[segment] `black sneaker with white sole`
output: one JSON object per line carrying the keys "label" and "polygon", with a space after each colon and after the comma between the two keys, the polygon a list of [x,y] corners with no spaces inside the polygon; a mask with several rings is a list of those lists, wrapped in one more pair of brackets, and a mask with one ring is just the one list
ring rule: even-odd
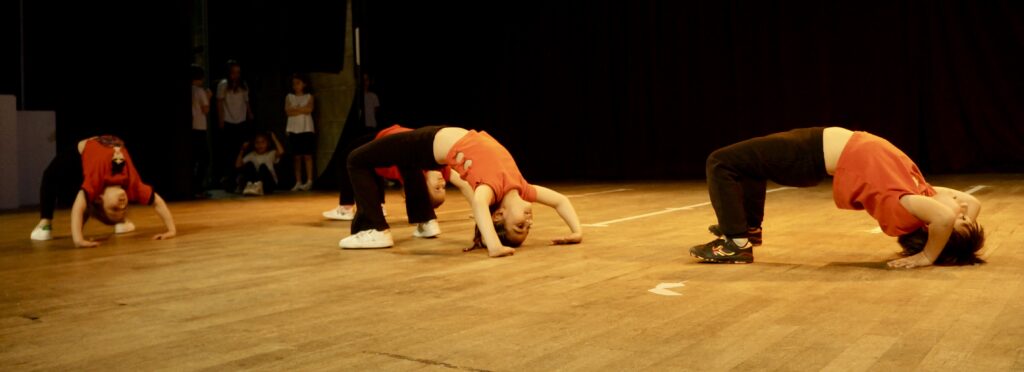
{"label": "black sneaker with white sole", "polygon": [[718,263],[752,263],[754,260],[752,243],[748,241],[743,247],[739,247],[730,239],[717,239],[703,245],[698,245],[690,248],[690,255],[699,259],[705,262]]}

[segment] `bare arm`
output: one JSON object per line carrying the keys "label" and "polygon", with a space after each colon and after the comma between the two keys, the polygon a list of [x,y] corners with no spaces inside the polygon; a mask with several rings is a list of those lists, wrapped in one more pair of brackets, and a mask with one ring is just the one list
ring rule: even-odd
{"label": "bare arm", "polygon": [[77,195],[71,210],[71,229],[73,242],[78,247],[94,247],[100,244],[91,240],[86,240],[83,235],[84,220],[84,216],[87,206],[87,202],[85,192],[80,190]]}
{"label": "bare arm", "polygon": [[543,187],[534,185],[537,192],[537,202],[554,208],[571,230],[571,234],[563,238],[559,239],[553,240],[553,244],[574,244],[582,242],[582,231],[577,214],[570,200],[565,196],[553,190]]}
{"label": "bare arm", "polygon": [[906,268],[911,268],[931,265],[943,250],[951,235],[956,216],[948,207],[930,197],[917,195],[905,195],[900,200],[901,205],[916,217],[927,224],[928,238],[923,250],[917,254],[889,262],[889,267]]}
{"label": "bare arm", "polygon": [[254,118],[253,111],[252,113],[251,106],[248,100],[246,100],[245,103],[246,108],[247,120],[253,120]]}
{"label": "bare arm", "polygon": [[305,106],[298,108],[299,111],[304,114],[310,114],[312,113],[314,109],[315,101],[314,97],[310,94],[309,97],[307,104]]}
{"label": "bare arm", "polygon": [[314,96],[310,95],[308,102],[304,106],[298,107],[291,107],[286,101],[286,111],[289,116],[294,116],[298,115],[311,114],[314,109]]}
{"label": "bare arm", "polygon": [[203,90],[203,94],[205,98],[205,104],[200,105],[201,112],[205,115],[209,113],[210,108],[210,104],[211,92],[209,89],[205,88]]}
{"label": "bare arm", "polygon": [[493,189],[486,185],[479,185],[474,192],[470,201],[474,217],[477,227],[480,231],[483,242],[487,246],[488,252],[491,257],[500,257],[514,254],[515,250],[502,244],[498,237],[492,221],[489,206],[494,199],[495,195]]}
{"label": "bare arm", "polygon": [[462,194],[466,199],[468,201],[472,202],[473,198],[474,192],[471,186],[465,180],[461,179],[461,175],[459,175],[456,171],[452,170],[450,172],[449,182],[457,187]]}
{"label": "bare arm", "polygon": [[958,190],[942,187],[933,187],[939,192],[943,192],[953,194],[957,200],[967,203],[967,211],[965,214],[972,220],[976,220],[978,215],[980,214],[981,206],[981,202],[977,198],[970,194]]}
{"label": "bare arm", "polygon": [[285,109],[287,116],[293,116],[300,115],[299,108],[295,107],[292,106],[288,100],[286,98]]}
{"label": "bare arm", "polygon": [[176,227],[171,214],[165,202],[158,194],[154,193],[153,196],[155,198],[154,203],[154,210],[164,223],[167,229],[168,230],[164,233],[153,236],[153,240],[159,240],[170,239],[176,236]]}
{"label": "bare arm", "polygon": [[284,153],[284,148],[276,136],[275,132],[271,132],[271,138],[275,145],[275,158],[280,159],[281,157]]}
{"label": "bare arm", "polygon": [[237,168],[241,168],[244,164],[244,160],[243,160],[246,152],[249,146],[249,142],[244,142],[236,158],[235,167]]}

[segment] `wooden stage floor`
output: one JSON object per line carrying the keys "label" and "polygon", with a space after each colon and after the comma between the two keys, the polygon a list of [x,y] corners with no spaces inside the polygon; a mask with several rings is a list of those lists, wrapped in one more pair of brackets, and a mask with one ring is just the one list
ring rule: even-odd
{"label": "wooden stage floor", "polygon": [[[132,207],[137,232],[114,237],[109,227],[90,222],[86,234],[104,240],[99,248],[76,249],[69,238],[67,211],[58,211],[53,242],[31,242],[27,236],[38,219],[33,211],[0,213],[0,370],[467,370],[512,371],[559,370],[966,370],[981,371],[1024,370],[1024,175],[972,175],[929,178],[935,184],[974,192],[984,204],[980,220],[987,231],[986,266],[888,270],[883,264],[899,251],[894,239],[870,231],[876,226],[866,213],[835,209],[828,184],[808,189],[783,189],[768,195],[765,241],[752,265],[701,265],[687,255],[687,248],[711,240],[705,226],[715,222],[702,181],[549,185],[572,197],[586,229],[583,245],[551,246],[545,242],[568,231],[552,210],[537,205],[535,227],[527,243],[512,257],[491,259],[482,251],[463,253],[473,233],[467,204],[454,189],[439,213],[443,236],[432,240],[412,239],[398,192],[389,192],[387,208],[397,246],[388,250],[344,251],[336,243],[348,233],[349,222],[324,221],[319,214],[337,202],[331,193],[282,194],[270,197],[171,203],[180,236],[170,241],[149,240],[162,226],[147,207]],[[658,294],[648,291],[663,283],[682,283],[676,287]]]}

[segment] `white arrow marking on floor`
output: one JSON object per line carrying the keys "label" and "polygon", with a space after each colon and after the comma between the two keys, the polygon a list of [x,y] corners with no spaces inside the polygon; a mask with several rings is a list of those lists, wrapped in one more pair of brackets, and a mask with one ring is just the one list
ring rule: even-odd
{"label": "white arrow marking on floor", "polygon": [[[969,188],[970,189],[963,191],[968,194],[972,194],[982,189],[989,187],[990,186],[984,185],[976,185]],[[873,234],[877,234],[882,233],[882,229],[880,227],[876,227],[870,230],[866,230],[865,232]]]}
{"label": "white arrow marking on floor", "polygon": [[678,282],[674,283],[660,283],[654,288],[648,290],[649,292],[654,293],[659,295],[670,296],[680,296],[681,294],[677,292],[670,290],[672,288],[679,288],[685,286],[684,282]]}
{"label": "white arrow marking on floor", "polygon": [[[626,217],[613,220],[587,224],[582,224],[582,226],[591,227],[606,227],[611,224],[649,217],[673,212],[683,210],[690,210],[694,208],[710,205],[710,201],[681,207],[670,208],[666,208],[662,210],[634,216]],[[780,187],[765,191],[768,193],[791,189],[795,189],[792,187]]]}

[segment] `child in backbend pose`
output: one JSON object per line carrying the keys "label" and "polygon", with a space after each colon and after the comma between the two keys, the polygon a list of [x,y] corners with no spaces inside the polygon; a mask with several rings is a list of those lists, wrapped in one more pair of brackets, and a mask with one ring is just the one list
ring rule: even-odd
{"label": "child in backbend pose", "polygon": [[481,233],[481,239],[492,257],[511,255],[527,236],[532,225],[532,201],[553,207],[570,228],[571,234],[553,242],[557,244],[573,244],[582,241],[582,233],[576,212],[568,198],[550,189],[529,184],[521,175],[512,157],[504,147],[486,133],[452,127],[432,126],[384,137],[362,146],[348,156],[348,169],[355,192],[357,208],[351,231],[354,234],[338,242],[342,248],[385,248],[394,245],[388,226],[379,208],[379,195],[374,177],[374,168],[396,165],[405,181],[407,205],[412,201],[422,204],[419,208],[426,213],[414,216],[410,211],[410,222],[421,222],[434,219],[433,210],[426,206],[426,186],[421,169],[439,169],[443,164],[452,168],[451,178],[471,204],[475,221]]}
{"label": "child in backbend pose", "polygon": [[[283,146],[272,131],[269,136],[262,133],[256,135],[252,143],[252,151],[248,151],[250,143],[244,142],[237,156],[235,165],[240,174],[238,185],[245,185],[242,194],[252,196],[261,196],[267,193],[271,193],[276,189],[277,177],[274,165],[278,163],[284,152]],[[274,148],[270,149],[270,139],[274,144]]]}
{"label": "child in backbend pose", "polygon": [[217,84],[216,94],[218,126],[221,132],[221,143],[219,147],[221,152],[221,157],[219,170],[224,172],[222,181],[227,191],[242,187],[230,183],[236,180],[233,169],[234,159],[233,152],[252,137],[252,122],[254,118],[249,99],[249,89],[246,82],[242,77],[240,63],[231,59],[227,63],[227,76]]}
{"label": "child in backbend pose", "polygon": [[747,140],[716,150],[707,158],[707,181],[712,204],[719,222],[708,229],[722,238],[690,249],[691,255],[707,262],[730,263],[753,263],[753,247],[762,244],[761,224],[763,217],[767,179],[785,186],[808,187],[816,185],[828,175],[834,175],[833,196],[836,204],[840,209],[865,210],[878,222],[884,234],[900,237],[904,258],[888,262],[889,267],[910,268],[936,264],[949,265],[964,265],[984,262],[976,255],[984,241],[984,232],[976,220],[980,210],[980,202],[971,195],[956,190],[929,185],[911,159],[886,140],[866,132],[854,132],[839,127],[794,129],[793,130]]}
{"label": "child in backbend pose", "polygon": [[[353,220],[355,213],[355,203],[354,194],[347,170],[341,176],[340,180],[339,205],[334,209],[323,212],[323,217],[334,220]],[[446,166],[441,171],[433,170],[428,170],[424,172],[428,192],[432,207],[435,209],[444,203],[446,194],[445,186],[450,174],[450,168]],[[349,152],[376,139],[397,133],[405,133],[413,130],[396,124],[377,133],[372,133],[359,137],[346,146]],[[384,197],[384,181],[389,180],[404,183],[397,166],[376,168],[379,195],[383,203]],[[425,237],[440,235],[440,229],[435,220],[431,220],[418,226],[417,234]]]}
{"label": "child in backbend pose", "polygon": [[166,226],[167,232],[155,235],[153,239],[171,239],[177,234],[172,216],[163,199],[148,185],[142,182],[121,139],[117,137],[106,135],[79,141],[77,148],[59,155],[53,160],[44,172],[40,193],[40,211],[41,219],[31,234],[31,240],[52,240],[52,221],[57,200],[66,196],[75,195],[71,213],[71,230],[74,244],[79,247],[94,247],[99,243],[83,238],[83,226],[86,220],[90,216],[108,225],[115,225],[115,233],[124,233],[135,230],[134,225],[126,219],[126,211],[129,203],[152,205]]}

